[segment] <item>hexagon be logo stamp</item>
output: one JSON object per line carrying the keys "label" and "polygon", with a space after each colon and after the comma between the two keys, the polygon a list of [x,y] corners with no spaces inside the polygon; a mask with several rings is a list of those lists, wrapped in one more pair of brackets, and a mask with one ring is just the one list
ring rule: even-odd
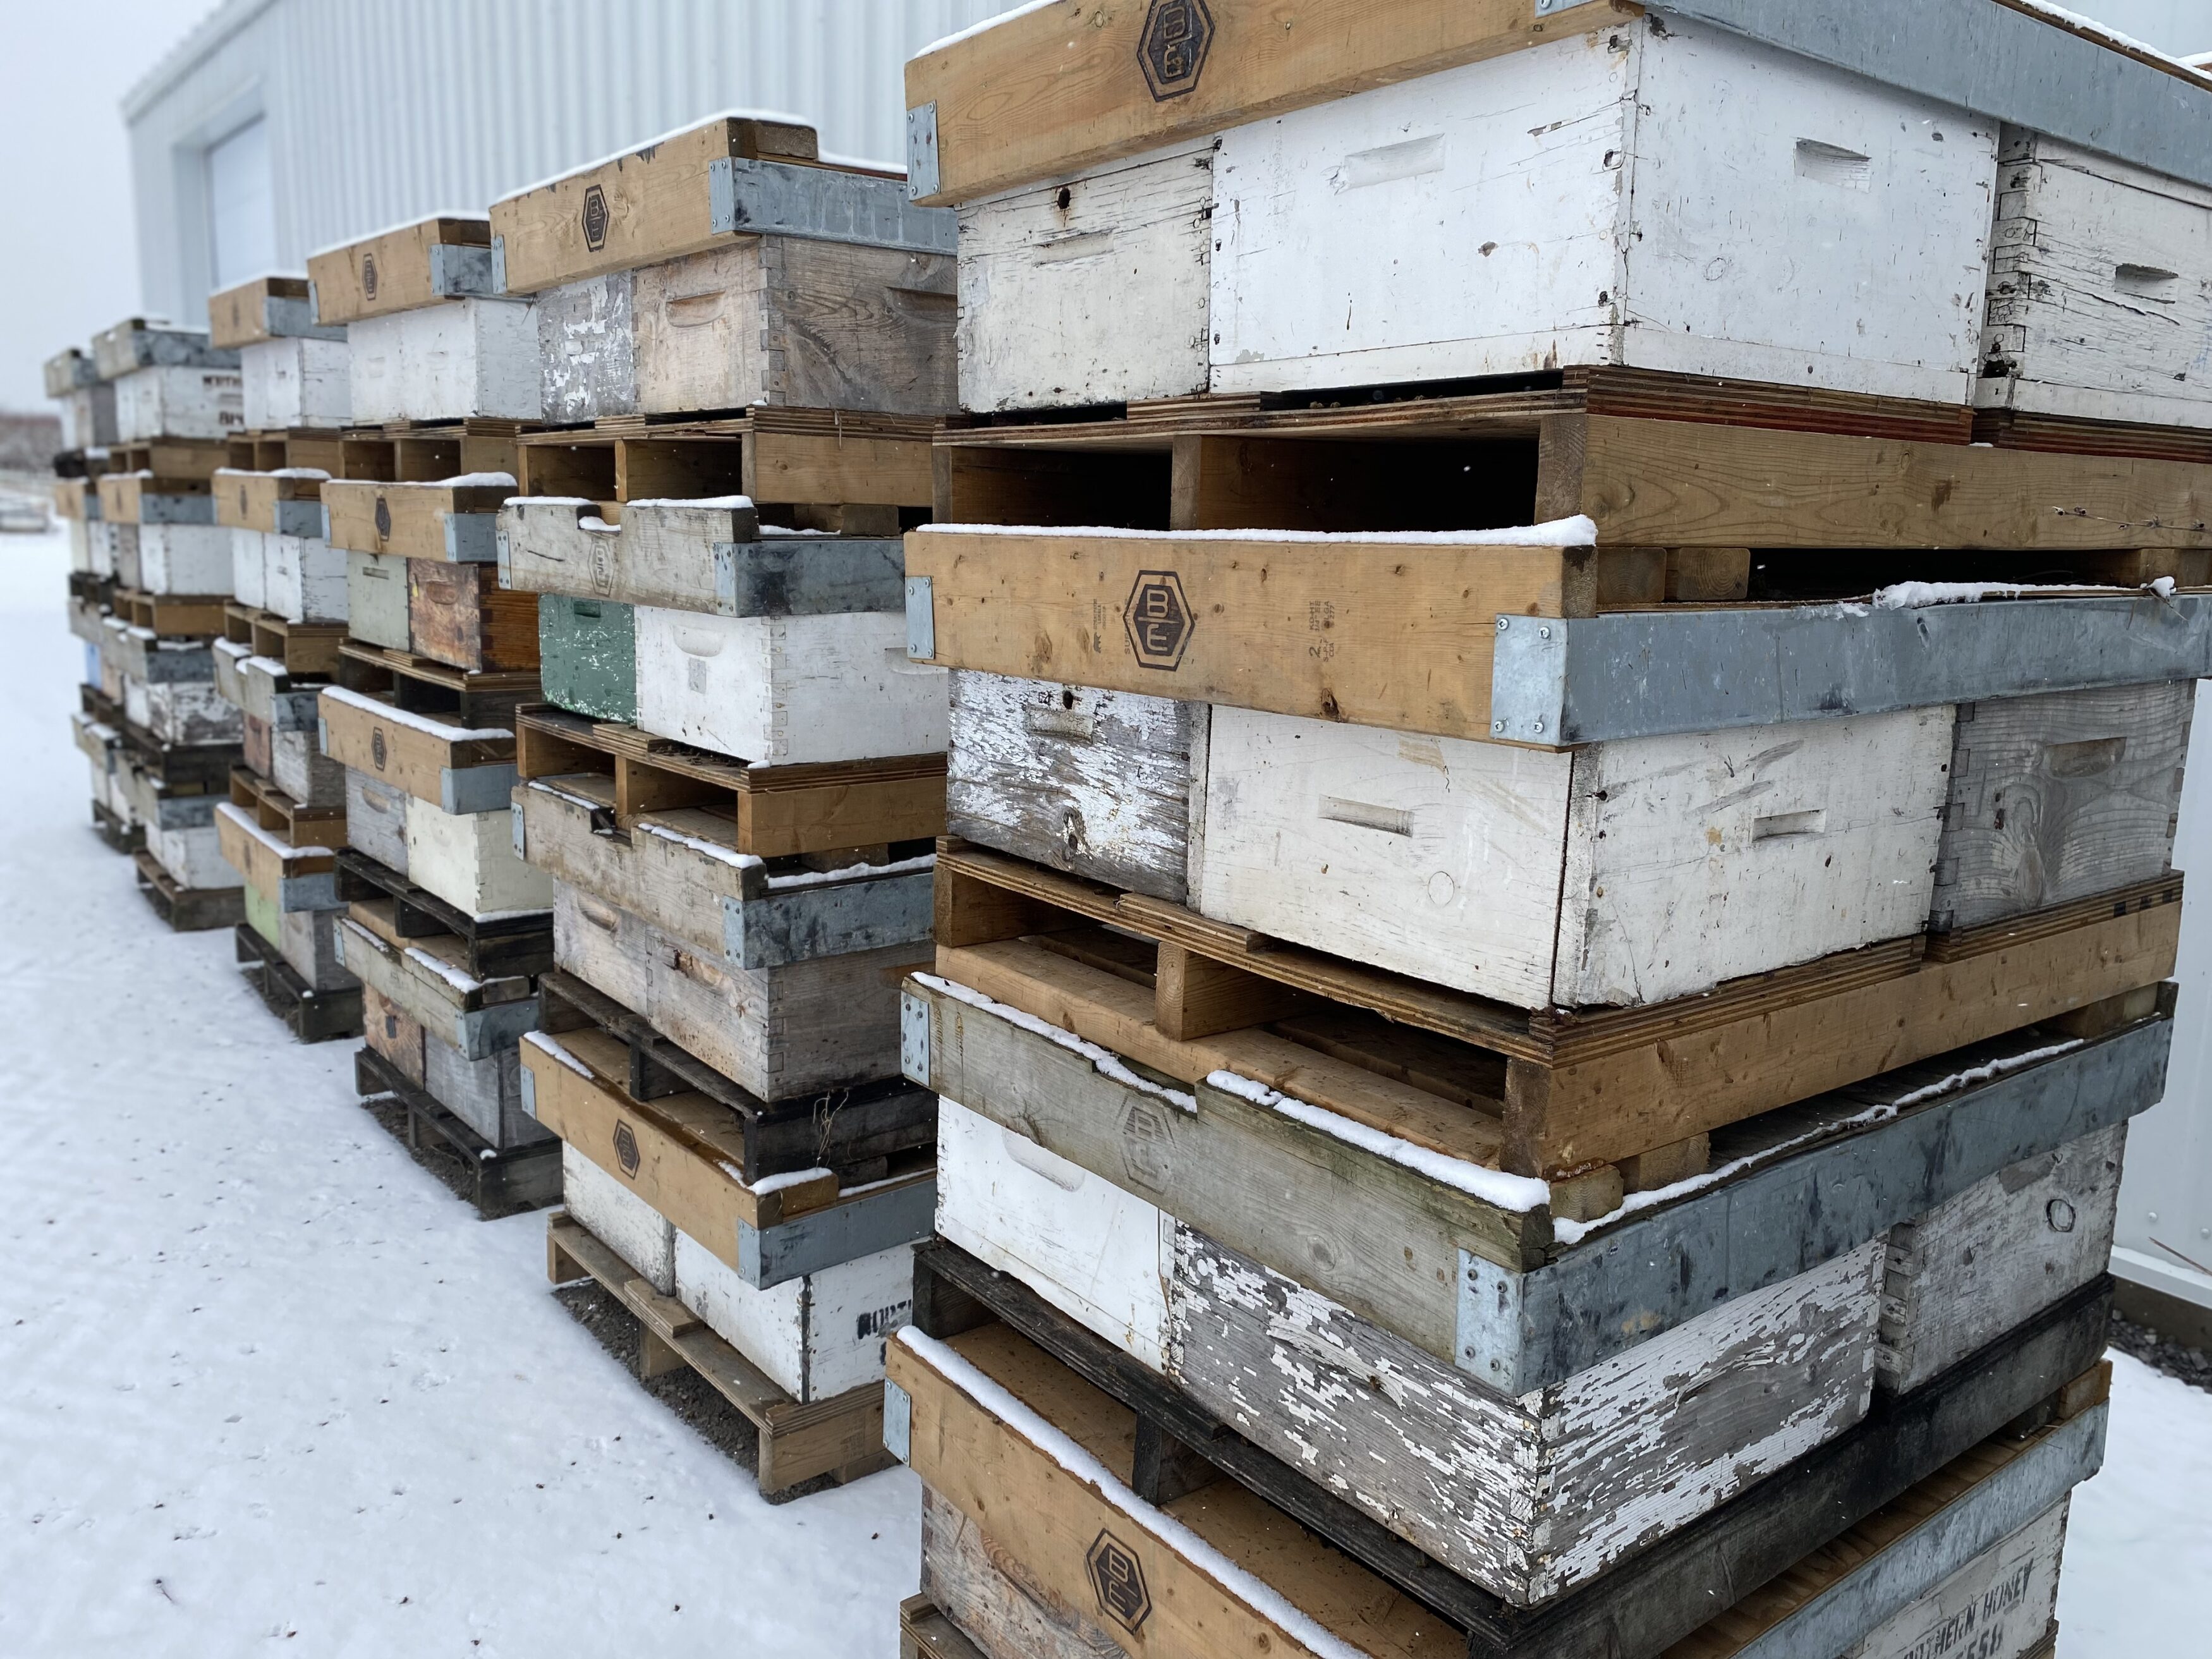
{"label": "hexagon be logo stamp", "polygon": [[378,537],[381,539],[389,538],[392,528],[392,519],[387,500],[380,495],[376,500],[374,514],[374,523]]}
{"label": "hexagon be logo stamp", "polygon": [[1126,1172],[1133,1183],[1147,1191],[1164,1191],[1174,1164],[1173,1127],[1164,1109],[1152,1101],[1139,1099],[1127,1103],[1120,1120],[1121,1153]]}
{"label": "hexagon be logo stamp", "polygon": [[377,296],[379,281],[378,272],[373,252],[364,252],[362,264],[362,279],[364,294],[367,298],[373,300]]}
{"label": "hexagon be logo stamp", "polygon": [[1133,1636],[1138,1633],[1152,1608],[1140,1563],[1132,1550],[1109,1530],[1102,1530],[1086,1554],[1086,1571],[1102,1611]]}
{"label": "hexagon be logo stamp", "polygon": [[587,187],[582,201],[580,223],[587,248],[596,252],[604,247],[611,221],[611,216],[602,187],[596,183]]}
{"label": "hexagon be logo stamp", "polygon": [[613,1144],[617,1159],[625,1176],[634,1178],[637,1174],[641,1162],[641,1150],[633,1129],[626,1121],[618,1121],[613,1137]]}
{"label": "hexagon be logo stamp", "polygon": [[1194,619],[1176,573],[1170,570],[1139,571],[1125,608],[1125,622],[1133,651],[1141,665],[1170,672],[1178,668],[1194,628]]}
{"label": "hexagon be logo stamp", "polygon": [[1214,27],[1205,0],[1152,0],[1138,48],[1140,62],[1149,88],[1156,101],[1164,101],[1194,90],[1205,64]]}
{"label": "hexagon be logo stamp", "polygon": [[372,730],[371,751],[374,764],[378,772],[383,772],[386,768],[387,749],[384,730],[380,726]]}

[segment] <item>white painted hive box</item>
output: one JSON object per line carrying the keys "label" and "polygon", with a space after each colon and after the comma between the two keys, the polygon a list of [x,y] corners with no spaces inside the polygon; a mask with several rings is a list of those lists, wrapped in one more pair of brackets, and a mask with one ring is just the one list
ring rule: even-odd
{"label": "white painted hive box", "polygon": [[510,814],[504,811],[465,814],[448,814],[434,803],[410,794],[406,801],[406,871],[414,883],[474,916],[550,908],[554,888],[550,878],[522,861],[514,852]]}
{"label": "white painted hive box", "polygon": [[306,428],[340,428],[350,422],[351,412],[349,347],[345,342],[288,337],[251,343],[240,349],[244,426],[252,431]]}
{"label": "white painted hive box", "polygon": [[1523,1007],[1644,1005],[1706,990],[1719,982],[1923,930],[1933,882],[1954,717],[1951,708],[1597,744],[1568,754],[1426,737],[1220,707],[1212,714],[1202,846],[1193,846],[1194,903],[1206,915]]}
{"label": "white painted hive box", "polygon": [[640,605],[635,611],[638,724],[644,731],[763,765],[855,760],[939,752],[945,747],[947,726],[945,672],[908,659],[904,615],[886,611],[811,617],[732,618]]}
{"label": "white painted hive box", "polygon": [[541,412],[535,307],[513,301],[469,298],[358,321],[349,325],[349,398],[352,420],[365,424],[408,420],[432,422],[477,417],[536,420]]}
{"label": "white painted hive box", "polygon": [[1680,19],[1649,17],[1224,131],[1213,146],[1182,147],[974,204],[961,212],[963,405],[989,410],[1480,377],[1614,365],[1966,404],[1978,356],[1996,163],[1994,122]]}
{"label": "white painted hive box", "polygon": [[160,438],[197,439],[224,438],[243,428],[243,402],[240,374],[237,370],[176,367],[157,367],[134,370],[114,381],[117,437],[125,442]]}
{"label": "white painted hive box", "polygon": [[1456,378],[1607,363],[1964,404],[1977,355],[1996,169],[1993,122],[1703,26],[1650,17],[1229,131],[1214,168],[1211,390],[1226,392]]}
{"label": "white painted hive box", "polygon": [[323,538],[272,533],[267,536],[264,606],[291,622],[340,623],[346,621],[349,610],[349,555],[345,550],[332,548]]}
{"label": "white painted hive box", "polygon": [[2001,160],[1982,365],[1974,389],[1978,405],[2080,418],[2174,424],[2204,424],[2212,399],[2212,190],[2169,179],[2038,134],[2007,128]]}

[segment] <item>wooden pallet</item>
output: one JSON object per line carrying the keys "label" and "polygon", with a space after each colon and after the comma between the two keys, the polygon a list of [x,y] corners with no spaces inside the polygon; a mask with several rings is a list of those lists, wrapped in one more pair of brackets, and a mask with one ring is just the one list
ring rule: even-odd
{"label": "wooden pallet", "polygon": [[[1139,1502],[1167,1508],[1225,1477],[1229,1500],[1292,1523],[1329,1544],[1386,1586],[1467,1634],[1468,1652],[1485,1659],[1603,1652],[1625,1659],[1650,1659],[1764,1583],[1789,1569],[2008,1428],[2069,1421],[2103,1403],[2107,1378],[2100,1364],[2112,1295],[2110,1278],[2100,1279],[1974,1355],[1916,1395],[1881,1401],[1862,1423],[1674,1534],[1640,1550],[1601,1578],[1532,1607],[1513,1607],[1447,1570],[1294,1468],[1264,1453],[1140,1364],[1051,1307],[1016,1280],[940,1243],[917,1253],[915,1324],[927,1337],[959,1342],[970,1361],[1004,1382],[1018,1375],[1042,1387],[1016,1389],[1052,1421],[1055,1401],[1075,1401],[1082,1384],[1133,1418],[1134,1445],[1121,1476]],[[957,1504],[967,1489],[990,1487],[1012,1469],[954,1423],[960,1413],[941,1375],[911,1347],[892,1343],[888,1392],[908,1420],[894,1428],[918,1474]],[[1060,1534],[1060,1522],[1039,1515],[1045,1529]]]}
{"label": "wooden pallet", "polygon": [[234,926],[244,921],[244,889],[192,890],[181,887],[149,853],[142,848],[132,854],[138,887],[161,920],[176,932],[198,932]]}
{"label": "wooden pallet", "polygon": [[610,828],[627,829],[639,814],[696,805],[734,811],[738,850],[764,858],[832,852],[921,840],[940,833],[944,817],[945,759],[942,754],[757,769],[726,756],[650,735],[634,726],[597,721],[544,703],[516,710],[516,763],[520,781],[586,775],[613,777],[615,792]]}
{"label": "wooden pallet", "polygon": [[426,1133],[444,1144],[470,1172],[470,1198],[483,1219],[490,1220],[558,1203],[562,1187],[560,1141],[550,1139],[503,1151],[494,1147],[420,1087],[412,1084],[373,1049],[365,1045],[355,1054],[355,1088],[365,1103],[388,1097],[406,1110],[405,1142],[410,1149],[419,1149]]}
{"label": "wooden pallet", "polygon": [[155,594],[119,586],[112,589],[109,605],[114,614],[137,627],[149,628],[161,638],[212,639],[224,637],[226,609],[231,602],[222,596],[185,596]]}
{"label": "wooden pallet", "polygon": [[98,611],[112,611],[113,597],[118,585],[113,576],[100,576],[90,572],[71,571],[69,574],[69,593],[72,599]]}
{"label": "wooden pallet", "polygon": [[900,1606],[900,1659],[1017,1659],[1013,1655],[988,1655],[973,1643],[923,1594],[904,1598]]}
{"label": "wooden pallet", "polygon": [[137,724],[118,718],[114,723],[134,763],[152,775],[166,789],[180,793],[228,793],[230,769],[244,762],[242,744],[185,745],[166,744]]}
{"label": "wooden pallet", "polygon": [[407,941],[451,936],[455,963],[477,979],[534,975],[552,968],[552,914],[550,910],[477,918],[430,892],[358,849],[343,847],[336,855],[337,897],[348,902],[389,901],[392,907],[391,923],[396,938]]}
{"label": "wooden pallet", "polygon": [[228,464],[229,454],[228,439],[183,439],[164,438],[111,445],[101,475],[150,473],[154,478],[149,494],[205,493],[213,473]]}
{"label": "wooden pallet", "polygon": [[345,811],[343,803],[335,807],[306,808],[247,766],[234,766],[229,772],[229,798],[233,805],[251,814],[260,827],[277,835],[293,847],[319,846],[337,848],[345,847]]}
{"label": "wooden pallet", "polygon": [[805,1482],[828,1476],[840,1485],[889,1467],[895,1461],[883,1447],[883,1389],[872,1384],[822,1401],[799,1404],[677,1299],[661,1295],[609,1248],[562,1211],[555,1212],[548,1224],[548,1274],[556,1286],[587,1278],[595,1281],[637,1319],[641,1328],[638,1372],[644,1380],[686,1366],[696,1372],[754,1425],[758,1433],[757,1479],[762,1495],[771,1498]]}
{"label": "wooden pallet", "polygon": [[441,422],[397,422],[373,427],[348,428],[340,435],[340,463],[331,470],[337,479],[397,483],[431,482],[477,472],[517,472],[516,444],[526,423],[512,420],[474,417]]}
{"label": "wooden pallet", "polygon": [[518,706],[537,701],[541,694],[539,677],[535,670],[471,673],[409,652],[349,640],[339,647],[333,672],[337,683],[346,689],[388,698],[398,709],[458,720],[462,725],[489,727],[509,721]]}
{"label": "wooden pallet", "polygon": [[234,929],[234,955],[244,977],[256,988],[271,1012],[283,1021],[298,1040],[307,1044],[363,1035],[363,1000],[360,986],[319,991],[307,984],[250,922],[241,921]]}
{"label": "wooden pallet", "polygon": [[94,828],[104,843],[115,852],[129,854],[139,853],[144,848],[144,830],[143,825],[127,823],[104,802],[94,800],[90,803]]}
{"label": "wooden pallet", "polygon": [[931,421],[919,417],[848,411],[763,406],[719,416],[604,417],[592,426],[534,432],[520,440],[520,495],[579,496],[599,503],[609,522],[619,522],[621,504],[634,500],[751,495],[771,522],[853,535],[890,536],[919,519],[933,500]]}
{"label": "wooden pallet", "polygon": [[614,1044],[604,1080],[650,1112],[653,1102],[684,1095],[690,1123],[669,1123],[670,1135],[750,1184],[772,1174],[827,1166],[848,1186],[889,1178],[893,1163],[935,1149],[936,1097],[902,1078],[873,1079],[829,1092],[773,1103],[763,1100],[659,1033],[647,1020],[568,973],[553,969],[540,975],[541,1029],[550,1035],[600,1032]]}
{"label": "wooden pallet", "polygon": [[343,434],[336,428],[264,429],[235,434],[228,440],[228,466],[234,470],[266,474],[289,469],[313,469],[343,477]]}
{"label": "wooden pallet", "polygon": [[2001,1033],[2059,1018],[2157,984],[2172,971],[2180,913],[2179,875],[1934,939],[1905,939],[1748,978],[1676,1002],[1589,1014],[1522,1011],[1279,941],[1159,900],[1120,891],[946,838],[937,856],[935,936],[939,974],[1190,1083],[1223,1067],[1310,1094],[1303,1049],[1289,1072],[1270,1057],[1273,1028],[1301,1021],[1334,1044],[1352,1011],[1449,1042],[1401,1043],[1398,1059],[1365,1058],[1366,1066],[1436,1081],[1433,1109],[1384,1115],[1358,1097],[1316,1102],[1453,1156],[1558,1182],[1686,1144],[1715,1128]]}
{"label": "wooden pallet", "polygon": [[231,641],[251,646],[253,655],[282,662],[286,674],[306,680],[331,677],[348,635],[344,623],[295,623],[276,613],[231,600],[223,604],[221,635]]}
{"label": "wooden pallet", "polygon": [[[1615,368],[1546,376],[1287,394],[1199,395],[1049,417],[955,417],[936,435],[934,516],[938,523],[1380,533],[1528,525],[1586,514],[1596,525],[1597,602],[1621,606],[1843,594],[1900,579],[2138,582],[2162,574],[2194,586],[2212,579],[2212,460],[2158,435],[2022,423],[2010,447],[1978,447],[1967,410]],[[1836,549],[1881,554],[1837,562]],[[2096,447],[2089,453],[2055,447],[2068,439]]]}
{"label": "wooden pallet", "polygon": [[78,689],[81,710],[95,720],[120,732],[126,723],[125,708],[120,701],[108,696],[100,686],[88,683],[81,683]]}

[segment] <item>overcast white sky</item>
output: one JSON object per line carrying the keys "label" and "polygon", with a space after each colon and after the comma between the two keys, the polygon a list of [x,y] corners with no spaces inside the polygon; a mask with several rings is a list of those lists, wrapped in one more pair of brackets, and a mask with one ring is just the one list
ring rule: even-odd
{"label": "overcast white sky", "polygon": [[[214,9],[214,0],[0,0],[0,173],[11,189],[4,231],[0,229],[0,408],[47,409],[39,367],[47,356],[135,312],[141,305],[129,163],[119,103],[124,92],[198,20]],[[2212,48],[2212,0],[2072,0],[2073,6],[2176,53]],[[769,0],[770,3],[835,5],[840,0]]]}
{"label": "overcast white sky", "polygon": [[0,408],[47,410],[40,368],[46,357],[131,313],[140,302],[131,179],[120,101],[125,92],[193,24],[213,9],[213,0],[0,0],[0,177],[9,181],[9,210],[0,236]]}

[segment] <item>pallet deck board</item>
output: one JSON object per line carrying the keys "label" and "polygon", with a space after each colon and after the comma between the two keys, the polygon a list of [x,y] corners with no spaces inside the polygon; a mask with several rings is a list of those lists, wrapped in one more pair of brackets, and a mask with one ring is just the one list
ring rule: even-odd
{"label": "pallet deck board", "polygon": [[[894,1078],[778,1102],[764,1101],[659,1032],[647,1020],[571,974],[554,969],[539,975],[543,1032],[552,1036],[582,1030],[601,1032],[621,1046],[627,1073],[618,1077],[611,1070],[604,1081],[648,1106],[657,1097],[681,1091],[695,1092],[737,1120],[738,1133],[715,1141],[713,1158],[748,1183],[769,1176],[821,1166],[853,1169],[934,1146],[934,1097],[922,1086]],[[756,1228],[802,1211],[787,1197],[764,1222],[759,1213],[750,1218]]]}
{"label": "pallet deck board", "polygon": [[868,761],[756,767],[720,754],[650,735],[634,726],[595,720],[544,704],[531,704],[516,711],[517,775],[521,782],[591,772],[614,779],[613,825],[625,828],[643,812],[706,804],[734,811],[738,852],[767,858],[920,840],[942,832],[945,759],[941,753]]}

